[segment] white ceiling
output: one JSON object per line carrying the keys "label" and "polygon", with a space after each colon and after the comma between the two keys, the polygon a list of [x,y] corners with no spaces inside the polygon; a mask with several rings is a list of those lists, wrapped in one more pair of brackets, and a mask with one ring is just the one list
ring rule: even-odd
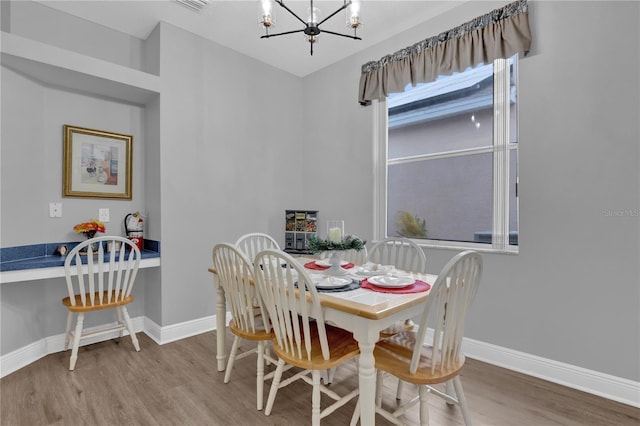
{"label": "white ceiling", "polygon": [[[363,40],[354,40],[322,33],[320,40],[314,47],[314,56],[309,55],[309,44],[301,33],[260,40],[263,31],[258,27],[259,5],[258,0],[209,0],[209,4],[199,13],[172,0],[40,0],[42,4],[142,39],[147,37],[159,21],[164,21],[298,76],[303,77],[427,20],[464,2],[460,0],[363,0],[361,16],[365,25],[357,33]],[[277,28],[271,33],[301,29],[303,25],[281,7],[276,5]],[[348,33],[345,23],[345,13],[341,12],[323,24],[321,29],[344,33]],[[343,2],[339,0],[316,0],[313,4],[321,10],[321,19],[339,8]],[[303,19],[307,16],[308,0],[285,0],[285,4]],[[426,38],[436,34],[424,34]]]}

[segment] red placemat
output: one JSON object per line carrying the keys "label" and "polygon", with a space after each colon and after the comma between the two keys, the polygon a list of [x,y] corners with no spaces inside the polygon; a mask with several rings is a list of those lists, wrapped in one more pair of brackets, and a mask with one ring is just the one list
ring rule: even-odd
{"label": "red placemat", "polygon": [[422,292],[427,291],[431,288],[431,284],[416,279],[415,283],[409,286],[400,288],[390,288],[380,287],[373,284],[369,283],[367,279],[361,280],[361,288],[383,293],[406,294]]}
{"label": "red placemat", "polygon": [[[330,268],[326,266],[317,265],[314,260],[305,264],[304,265],[305,268],[315,270],[325,270]],[[352,263],[348,263],[346,264],[341,266],[342,268],[347,269],[353,268],[355,265]]]}

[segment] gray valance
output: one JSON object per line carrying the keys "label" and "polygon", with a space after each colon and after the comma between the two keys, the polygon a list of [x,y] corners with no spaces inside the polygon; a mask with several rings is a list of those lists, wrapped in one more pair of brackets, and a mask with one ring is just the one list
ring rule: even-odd
{"label": "gray valance", "polygon": [[368,62],[362,66],[359,95],[359,102],[363,105],[368,105],[373,100],[383,100],[389,93],[400,92],[410,83],[414,86],[419,83],[434,81],[438,76],[459,72],[482,63],[487,64],[498,58],[507,58],[519,52],[529,52],[531,37],[528,19],[528,9],[527,0],[519,0],[463,24],[455,28],[424,40],[386,56],[377,61]]}

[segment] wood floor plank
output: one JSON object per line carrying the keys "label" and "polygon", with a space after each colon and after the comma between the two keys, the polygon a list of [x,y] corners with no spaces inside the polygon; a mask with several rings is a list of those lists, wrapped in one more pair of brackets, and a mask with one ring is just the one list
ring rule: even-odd
{"label": "wood floor plank", "polygon": [[[280,390],[270,417],[255,409],[255,356],[237,361],[229,384],[223,384],[224,373],[216,371],[215,331],[160,346],[143,333],[138,333],[142,352],[136,353],[128,337],[81,347],[75,372],[68,371],[69,351],[52,354],[0,380],[0,426],[79,425],[195,425],[220,425],[239,426],[268,425],[297,426],[311,423],[311,386],[299,381]],[[640,426],[640,409],[632,407],[473,360],[467,360],[462,379],[474,424],[492,426],[579,426]],[[464,425],[458,407],[450,407],[437,397],[430,397],[430,424],[440,426]],[[341,395],[358,386],[356,362],[349,362],[339,368],[331,388]],[[323,425],[348,425],[355,405],[353,400],[324,420]],[[395,407],[396,379],[385,379],[383,399],[386,408]],[[406,414],[406,420],[417,423],[418,413],[416,408]],[[391,424],[378,415],[376,425],[385,426]],[[408,397],[412,387],[406,385],[403,397]],[[265,384],[265,402],[269,391],[270,381]],[[323,396],[323,407],[331,401]],[[227,335],[229,348],[232,338]]]}

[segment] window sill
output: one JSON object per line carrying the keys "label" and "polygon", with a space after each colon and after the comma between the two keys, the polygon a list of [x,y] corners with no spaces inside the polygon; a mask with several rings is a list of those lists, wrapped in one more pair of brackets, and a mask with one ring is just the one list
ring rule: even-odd
{"label": "window sill", "polygon": [[519,255],[519,246],[509,246],[508,248],[502,249],[494,248],[489,244],[467,243],[461,242],[439,241],[431,240],[433,241],[412,240],[422,248],[435,249],[440,249],[457,251],[472,250],[483,253],[489,253],[513,255]]}

